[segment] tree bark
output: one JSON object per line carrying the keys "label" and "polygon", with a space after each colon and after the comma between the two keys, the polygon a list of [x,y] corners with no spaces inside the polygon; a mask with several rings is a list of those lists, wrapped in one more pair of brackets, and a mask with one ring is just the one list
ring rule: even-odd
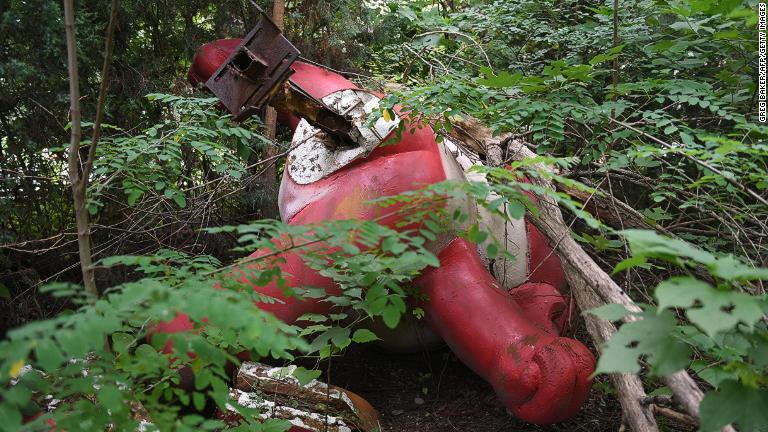
{"label": "tree bark", "polygon": [[[264,181],[263,183],[265,192],[270,198],[264,201],[267,203],[262,210],[262,216],[265,218],[279,218],[279,211],[276,205],[276,199],[272,199],[277,196],[277,168],[275,162],[270,162],[264,169],[263,177]],[[277,126],[277,114],[274,108],[267,106],[265,113],[265,117],[266,135],[271,141],[275,141]],[[282,30],[284,26],[284,10],[285,4],[284,0],[274,0],[272,15],[272,21]],[[267,145],[262,155],[266,159],[275,156],[279,150],[274,146]]]}
{"label": "tree bark", "polygon": [[74,25],[74,11],[73,0],[64,0],[65,24],[70,97],[71,124],[70,145],[68,153],[68,176],[71,183],[77,231],[78,249],[85,291],[94,298],[98,297],[98,290],[95,281],[95,275],[92,258],[90,224],[87,206],[87,193],[88,179],[95,157],[95,152],[100,136],[103,108],[108,82],[112,50],[112,43],[118,8],[118,0],[112,0],[111,12],[106,37],[106,43],[102,73],[102,82],[100,86],[96,119],[86,161],[82,163],[80,159],[80,148],[82,136],[79,82],[76,37]]}
{"label": "tree bark", "polygon": [[[651,409],[643,405],[642,401],[646,395],[642,381],[638,375],[626,373],[611,374],[610,379],[615,388],[621,405],[625,423],[629,425],[632,431],[638,432],[643,431],[657,431],[658,427]],[[592,315],[585,316],[587,330],[600,353],[604,345],[616,331],[616,327],[611,323]],[[583,310],[599,307],[603,304],[602,300],[588,287],[584,284],[582,279],[577,279],[572,282],[579,284],[578,288],[570,287],[577,303]]]}
{"label": "tree bark", "polygon": [[[628,311],[637,312],[641,310],[632,300],[591,258],[570,235],[570,230],[564,222],[557,202],[549,196],[540,196],[538,206],[540,212],[538,216],[530,218],[531,222],[545,235],[550,239],[553,248],[561,260],[572,293],[577,303],[582,310],[592,309],[608,303],[622,304]],[[641,380],[636,374],[612,374],[611,378],[617,390],[625,419],[634,431],[654,431],[658,429],[650,406],[643,406],[641,402],[645,396]],[[672,391],[675,397],[695,420],[699,421],[699,406],[704,394],[684,369],[673,374],[662,377],[665,383]],[[610,323],[590,315],[586,320],[588,332],[599,348],[616,332],[616,328]],[[537,156],[521,142],[517,140],[509,143],[508,153],[509,159],[520,160]],[[498,137],[494,139],[488,129],[475,121],[465,127],[474,131],[474,139],[481,142],[498,141]],[[487,156],[490,165],[499,166],[504,162],[492,153],[488,151]],[[550,183],[541,179],[530,179],[534,183],[544,187],[553,188]],[[736,432],[730,425],[721,429],[726,432]],[[488,137],[485,141],[482,136]],[[493,147],[485,145],[489,149]]]}

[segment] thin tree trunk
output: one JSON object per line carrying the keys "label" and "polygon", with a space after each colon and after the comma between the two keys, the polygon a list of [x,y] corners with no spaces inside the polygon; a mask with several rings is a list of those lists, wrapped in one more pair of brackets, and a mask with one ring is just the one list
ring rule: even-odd
{"label": "thin tree trunk", "polygon": [[86,291],[94,298],[98,297],[92,258],[89,215],[87,207],[87,190],[89,174],[94,162],[96,147],[100,138],[101,124],[103,117],[103,107],[108,83],[112,49],[112,43],[118,8],[118,0],[112,0],[110,19],[107,31],[106,43],[102,73],[102,82],[100,86],[96,118],[92,138],[85,163],[81,165],[80,156],[80,147],[82,136],[80,103],[79,80],[76,38],[74,24],[74,11],[73,0],[64,0],[65,23],[70,96],[71,126],[70,146],[68,156],[68,174],[72,189],[77,231],[78,248],[84,287]]}
{"label": "thin tree trunk", "polygon": [[[279,218],[279,212],[274,198],[277,194],[277,171],[275,162],[271,162],[265,168],[263,176],[264,180],[264,190],[269,195],[269,199],[264,201],[269,204],[266,204],[263,209],[263,217],[268,218]],[[277,114],[274,108],[267,106],[265,114],[266,135],[272,142],[275,139],[277,126]],[[284,0],[274,0],[272,15],[273,22],[282,30],[284,26],[284,9],[285,5]],[[267,145],[262,155],[266,159],[275,156],[279,150],[274,146]]]}
{"label": "thin tree trunk", "polygon": [[[618,0],[613,0],[613,17],[612,48],[616,48],[618,45],[618,29],[619,25],[618,6],[619,8]],[[619,69],[618,55],[613,59],[612,76],[613,93],[612,100],[616,102],[617,94],[617,90],[619,79],[618,75]],[[613,107],[611,117],[615,119],[615,109]]]}

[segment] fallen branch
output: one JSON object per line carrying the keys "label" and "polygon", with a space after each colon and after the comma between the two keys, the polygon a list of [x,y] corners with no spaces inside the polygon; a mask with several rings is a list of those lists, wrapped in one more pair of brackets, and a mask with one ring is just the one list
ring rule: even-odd
{"label": "fallen branch", "polygon": [[[685,153],[679,153],[684,157],[704,168],[717,174],[724,180],[733,186],[756,199],[761,203],[768,206],[768,201],[759,194],[733,178],[732,176],[727,175],[718,169],[706,162],[690,155]],[[612,118],[609,120],[640,135],[652,140],[668,150],[679,150],[679,148],[657,138],[624,122]]]}
{"label": "fallen branch", "polygon": [[673,410],[665,407],[661,407],[656,405],[651,405],[653,412],[671,419],[684,424],[693,428],[697,428],[698,424],[695,419],[690,416]]}
{"label": "fallen branch", "polygon": [[663,227],[657,224],[651,225],[647,222],[643,215],[623,201],[607,196],[599,194],[591,194],[585,191],[570,188],[558,183],[556,186],[558,191],[566,193],[572,198],[584,204],[584,209],[605,224],[617,229],[643,229],[656,230],[670,236],[675,236]]}
{"label": "fallen branch", "polygon": [[[617,392],[617,396],[621,405],[625,423],[629,425],[632,431],[657,431],[658,427],[654,417],[652,409],[642,403],[646,396],[642,381],[638,375],[626,373],[611,374],[610,378]],[[598,350],[601,351],[604,345],[616,331],[616,327],[611,323],[593,315],[586,315],[585,319],[587,330]],[[572,293],[579,307],[585,310],[601,306],[604,302],[597,294],[588,287],[582,278],[572,280],[569,278]]]}
{"label": "fallen branch", "polygon": [[[552,197],[544,196],[540,198],[538,217],[531,218],[532,223],[553,242],[557,244],[556,252],[564,265],[566,277],[576,300],[582,310],[589,309],[609,303],[621,304],[630,312],[639,312],[640,308],[630,298],[594,261],[576,242],[570,235],[570,231],[564,223],[559,207]],[[661,377],[672,391],[675,397],[697,422],[699,418],[699,406],[704,394],[685,370]],[[519,142],[513,144],[513,159],[518,160],[537,156],[524,145]],[[535,183],[544,187],[552,186],[542,179],[531,179]],[[598,295],[602,302],[591,300],[587,296],[590,291]],[[639,403],[640,399],[636,393],[631,401],[625,401],[629,404]],[[730,426],[726,426],[723,431],[732,432],[736,431]],[[610,330],[603,321],[601,325],[603,331]],[[626,416],[628,410],[622,403]],[[652,427],[648,423],[643,427]],[[633,430],[645,430],[634,427]]]}
{"label": "fallen branch", "polygon": [[[564,267],[566,277],[576,302],[582,310],[592,309],[609,303],[621,304],[632,313],[642,311],[632,300],[594,261],[573,239],[555,199],[550,196],[540,196],[538,206],[540,211],[538,217],[529,219],[553,244]],[[651,431],[658,430],[651,407],[641,405],[645,395],[639,376],[628,374],[613,374],[611,378],[618,392],[625,419],[633,431]],[[463,120],[458,123],[456,137],[469,145],[476,151],[485,153],[490,166],[500,166],[503,161],[495,147],[503,140],[510,137],[493,137],[491,131],[476,120]],[[675,397],[695,421],[699,420],[699,406],[704,394],[685,370],[663,377],[664,382],[672,391]],[[611,323],[589,315],[586,319],[588,332],[597,346],[602,346],[617,330]],[[507,150],[508,159],[518,161],[537,156],[520,140],[510,140]],[[550,181],[533,177],[532,182],[543,187],[552,188]],[[735,431],[730,425],[722,429],[728,432]]]}

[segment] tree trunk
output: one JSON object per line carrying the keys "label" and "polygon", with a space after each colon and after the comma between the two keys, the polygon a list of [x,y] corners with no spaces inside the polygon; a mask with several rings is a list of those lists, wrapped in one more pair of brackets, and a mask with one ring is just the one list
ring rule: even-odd
{"label": "tree trunk", "polygon": [[81,140],[81,122],[79,80],[74,22],[74,11],[73,0],[64,0],[66,38],[69,79],[71,124],[70,145],[68,155],[68,174],[71,184],[75,209],[75,214],[77,230],[78,247],[83,281],[86,292],[95,297],[98,293],[95,283],[94,271],[92,265],[92,260],[89,225],[89,217],[85,202],[85,185],[80,174],[80,163],[79,152]]}
{"label": "tree trunk", "polygon": [[82,163],[80,159],[80,147],[82,135],[76,38],[74,24],[74,11],[73,0],[64,0],[65,22],[70,98],[71,122],[72,123],[68,156],[68,176],[71,183],[77,231],[78,249],[85,291],[95,298],[98,296],[92,259],[92,250],[89,216],[87,205],[87,190],[89,174],[95,159],[95,152],[100,136],[104,104],[108,83],[111,60],[113,35],[117,17],[118,0],[112,0],[110,19],[107,30],[104,63],[102,70],[102,80],[99,91],[97,110],[92,139],[89,147],[86,161]]}
{"label": "tree trunk", "polygon": [[[279,218],[279,211],[276,204],[276,199],[278,188],[276,162],[272,161],[264,167],[263,180],[264,191],[268,197],[262,210],[262,216],[265,218]],[[265,114],[266,135],[271,141],[275,141],[277,125],[277,114],[274,108],[267,106]],[[284,0],[274,0],[272,15],[273,22],[282,30],[284,21]],[[263,153],[263,158],[266,159],[275,156],[278,152],[277,146],[267,145]]]}

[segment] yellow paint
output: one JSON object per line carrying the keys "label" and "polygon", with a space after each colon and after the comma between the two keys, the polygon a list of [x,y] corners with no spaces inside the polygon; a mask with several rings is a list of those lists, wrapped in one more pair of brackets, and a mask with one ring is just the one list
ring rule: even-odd
{"label": "yellow paint", "polygon": [[357,185],[349,194],[339,201],[334,210],[334,219],[344,219],[358,217],[363,213],[364,208],[368,206],[367,202],[370,198],[364,192],[363,188]]}
{"label": "yellow paint", "polygon": [[12,363],[9,374],[11,378],[15,379],[19,376],[25,364],[24,358]]}

